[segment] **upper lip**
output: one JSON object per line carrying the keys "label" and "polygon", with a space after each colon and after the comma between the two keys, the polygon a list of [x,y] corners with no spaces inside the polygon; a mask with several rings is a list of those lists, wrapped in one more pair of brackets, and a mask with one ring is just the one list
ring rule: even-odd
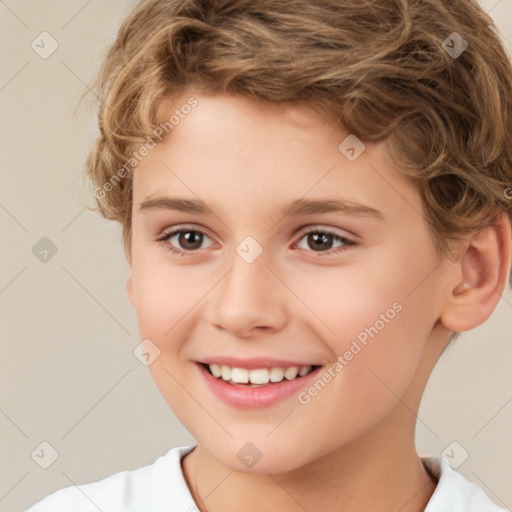
{"label": "upper lip", "polygon": [[204,364],[210,364],[225,365],[231,367],[249,369],[256,369],[282,367],[288,368],[291,367],[316,366],[320,365],[309,362],[302,362],[280,359],[276,359],[268,357],[259,357],[244,359],[227,356],[215,356],[206,358],[197,362]]}

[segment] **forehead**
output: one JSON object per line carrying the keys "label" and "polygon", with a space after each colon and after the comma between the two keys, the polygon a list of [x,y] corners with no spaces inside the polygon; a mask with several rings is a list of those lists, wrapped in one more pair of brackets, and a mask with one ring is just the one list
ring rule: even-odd
{"label": "forehead", "polygon": [[[274,103],[239,95],[225,94],[207,95],[189,92],[171,101],[162,102],[159,115],[163,123],[174,115],[176,124],[137,166],[134,177],[134,204],[168,194],[202,200],[209,205],[245,208],[249,199],[255,214],[258,206],[267,214],[271,203],[277,208],[300,198],[313,199],[336,195],[350,201],[402,213],[404,209],[421,208],[418,192],[411,182],[398,172],[388,152],[386,143],[367,144],[354,161],[347,158],[345,141],[358,141],[345,128],[336,125],[327,113],[314,104],[286,102]],[[191,109],[180,109],[193,97],[197,104]]]}

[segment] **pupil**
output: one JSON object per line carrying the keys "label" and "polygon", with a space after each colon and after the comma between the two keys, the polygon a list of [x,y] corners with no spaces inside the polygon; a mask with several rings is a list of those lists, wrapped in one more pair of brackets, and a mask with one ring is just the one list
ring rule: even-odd
{"label": "pupil", "polygon": [[[180,245],[185,248],[191,249],[195,249],[199,248],[193,245],[198,243],[200,247],[202,240],[202,234],[198,232],[193,231],[189,231],[181,234],[179,238]],[[193,247],[190,247],[191,244]]]}
{"label": "pupil", "polygon": [[[315,245],[321,249],[327,249],[331,248],[327,246],[331,245],[328,242],[330,235],[328,235],[321,233],[314,233],[309,235],[312,237],[315,243],[313,245],[313,249],[315,249]],[[319,238],[320,240],[320,244],[317,243]]]}

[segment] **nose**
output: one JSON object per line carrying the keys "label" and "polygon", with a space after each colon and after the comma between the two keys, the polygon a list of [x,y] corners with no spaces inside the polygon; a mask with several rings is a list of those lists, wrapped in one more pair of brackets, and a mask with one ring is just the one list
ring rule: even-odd
{"label": "nose", "polygon": [[227,331],[238,338],[250,338],[259,333],[267,334],[283,329],[289,320],[288,304],[290,303],[290,292],[277,276],[279,272],[268,266],[268,261],[264,252],[250,264],[236,253],[232,259],[231,267],[214,289],[210,295],[208,316],[210,323],[219,329]]}

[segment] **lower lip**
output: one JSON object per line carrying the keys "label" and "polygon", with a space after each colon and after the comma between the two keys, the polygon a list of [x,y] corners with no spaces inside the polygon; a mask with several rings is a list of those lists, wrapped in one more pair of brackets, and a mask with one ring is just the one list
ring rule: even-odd
{"label": "lower lip", "polygon": [[200,372],[212,392],[220,399],[229,404],[237,407],[250,409],[268,407],[292,395],[296,394],[309,383],[317,375],[321,368],[320,366],[305,376],[288,381],[286,380],[266,386],[258,387],[252,387],[241,385],[233,385],[211,375],[205,367],[201,364],[197,363]]}

